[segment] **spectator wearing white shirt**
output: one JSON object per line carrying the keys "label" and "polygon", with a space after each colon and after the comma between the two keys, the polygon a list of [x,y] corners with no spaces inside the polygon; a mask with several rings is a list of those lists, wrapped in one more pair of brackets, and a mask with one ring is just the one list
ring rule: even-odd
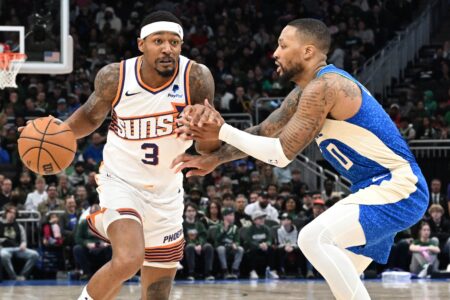
{"label": "spectator wearing white shirt", "polygon": [[264,213],[266,215],[266,219],[269,220],[275,221],[275,222],[279,223],[278,215],[279,215],[277,209],[272,206],[269,202],[268,194],[265,192],[263,192],[259,194],[257,202],[247,205],[244,211],[246,215],[252,216],[256,211],[260,211]]}
{"label": "spectator wearing white shirt", "polygon": [[111,7],[106,7],[104,11],[104,13],[103,18],[99,19],[97,24],[98,24],[100,30],[103,31],[105,27],[105,25],[108,25],[110,29],[113,29],[116,33],[120,33],[122,27],[122,23],[120,19],[116,16],[113,8]]}
{"label": "spectator wearing white shirt", "polygon": [[26,200],[25,204],[25,208],[26,210],[37,211],[37,209],[40,203],[41,203],[47,199],[46,184],[45,179],[40,176],[36,178],[35,184],[35,188],[36,188],[34,192],[28,194]]}

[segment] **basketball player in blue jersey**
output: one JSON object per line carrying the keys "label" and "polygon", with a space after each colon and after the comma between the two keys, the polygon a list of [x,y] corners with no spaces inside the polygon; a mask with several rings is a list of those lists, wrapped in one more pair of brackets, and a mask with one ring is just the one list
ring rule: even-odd
{"label": "basketball player in blue jersey", "polygon": [[299,246],[307,258],[323,276],[337,299],[371,299],[359,276],[373,260],[380,263],[386,263],[396,233],[410,227],[422,218],[428,204],[427,184],[410,150],[394,124],[376,100],[363,85],[346,72],[326,63],[330,42],[330,35],[326,26],[320,21],[312,19],[299,19],[291,22],[281,32],[276,50],[273,55],[280,77],[295,83],[296,87],[286,98],[279,109],[275,111],[262,123],[244,132],[228,125],[212,107],[196,106],[186,108],[182,124],[178,131],[198,141],[212,141],[219,139],[227,143],[217,151],[205,156],[181,155],[173,162],[173,166],[178,166],[177,171],[187,168],[197,168],[188,172],[186,176],[205,175],[222,163],[243,157],[247,154],[267,163],[284,168],[309,144],[315,139],[324,157],[344,176],[352,181],[352,194],[339,202],[302,229],[298,238]]}
{"label": "basketball player in blue jersey", "polygon": [[[183,39],[183,31],[180,20],[169,12],[159,11],[148,15],[142,22],[138,46],[143,55],[105,66],[96,75],[95,90],[84,105],[79,108],[66,122],[74,132],[76,138],[81,138],[90,134],[100,126],[111,110],[112,120],[104,150],[104,164],[100,169],[98,180],[101,211],[88,216],[88,223],[93,232],[112,245],[112,259],[94,274],[80,296],[79,300],[109,300],[115,298],[124,282],[141,270],[141,299],[168,299],[177,265],[183,254],[184,240],[182,227],[183,201],[182,175],[173,173],[169,166],[173,159],[191,146],[191,141],[182,141],[176,138],[175,129],[177,125],[175,121],[187,104],[203,103],[204,99],[214,99],[214,82],[209,69],[180,55]],[[197,152],[207,153],[218,148],[220,144],[216,141],[196,143]]]}

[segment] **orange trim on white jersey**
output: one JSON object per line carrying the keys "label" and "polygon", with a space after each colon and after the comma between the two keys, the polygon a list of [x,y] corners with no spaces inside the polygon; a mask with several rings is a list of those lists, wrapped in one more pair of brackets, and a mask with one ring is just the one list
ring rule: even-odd
{"label": "orange trim on white jersey", "polygon": [[138,82],[141,86],[150,91],[154,93],[156,93],[163,90],[173,83],[173,82],[178,74],[179,62],[177,62],[176,69],[171,79],[161,86],[157,88],[153,88],[148,85],[142,80],[140,72],[142,63],[143,55],[139,56],[137,60],[137,64],[136,73]]}
{"label": "orange trim on white jersey", "polygon": [[118,103],[120,100],[124,85],[125,73],[125,61],[121,61],[120,63],[119,74],[119,84],[116,93],[116,95],[112,103],[112,107],[114,108]]}

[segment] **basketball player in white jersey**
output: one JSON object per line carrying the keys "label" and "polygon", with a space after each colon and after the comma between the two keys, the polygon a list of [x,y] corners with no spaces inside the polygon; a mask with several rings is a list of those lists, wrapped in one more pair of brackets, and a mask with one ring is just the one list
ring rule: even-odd
{"label": "basketball player in white jersey", "polygon": [[263,123],[244,132],[226,124],[217,111],[211,106],[189,107],[180,121],[184,126],[176,130],[197,140],[221,140],[228,143],[213,154],[195,157],[183,153],[173,164],[183,163],[176,169],[197,168],[188,172],[186,176],[207,174],[220,163],[245,156],[240,150],[262,161],[280,167],[287,166],[314,138],[324,157],[338,172],[351,180],[351,195],[340,201],[311,222],[301,230],[298,239],[299,247],[312,264],[326,280],[337,299],[348,300],[353,299],[364,300],[371,299],[359,276],[373,260],[379,263],[386,263],[396,233],[410,227],[421,219],[428,206],[428,191],[426,182],[414,157],[395,125],[378,102],[367,89],[347,72],[326,63],[331,38],[327,26],[320,21],[312,19],[298,19],[290,22],[280,34],[278,46],[273,56],[276,61],[278,75],[295,83],[296,87],[286,98],[281,107],[272,113]]}
{"label": "basketball player in white jersey", "polygon": [[[98,187],[101,210],[88,217],[88,223],[93,232],[111,244],[113,250],[112,259],[94,274],[78,299],[113,300],[120,290],[122,283],[141,270],[142,299],[168,299],[177,264],[182,257],[184,245],[182,225],[183,201],[182,175],[173,173],[169,168],[171,161],[193,144],[177,139],[174,131],[177,125],[175,121],[186,105],[200,103],[207,99],[214,99],[214,82],[209,69],[180,55],[183,38],[181,22],[169,12],[159,11],[148,15],[142,22],[138,46],[143,55],[108,65],[101,69],[95,78],[95,90],[86,102],[66,121],[78,139],[89,135],[101,125],[111,110],[112,120],[103,154],[104,162],[98,176]],[[219,147],[219,142],[196,142],[197,152],[207,153]]]}

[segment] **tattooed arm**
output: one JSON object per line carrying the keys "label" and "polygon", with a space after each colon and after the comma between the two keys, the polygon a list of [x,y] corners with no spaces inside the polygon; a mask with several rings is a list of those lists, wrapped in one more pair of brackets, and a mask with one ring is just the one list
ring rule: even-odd
{"label": "tattooed arm", "polygon": [[71,115],[65,122],[71,128],[74,133],[76,138],[78,139],[88,135],[97,129],[104,121],[111,109],[114,100],[116,96],[119,83],[120,63],[112,63],[102,68],[97,74],[95,80],[95,91],[90,96],[85,104],[84,104]]}
{"label": "tattooed arm", "polygon": [[226,124],[222,125],[219,136],[221,140],[233,145],[252,156],[261,160],[267,163],[282,167],[286,166],[300,152],[309,144],[322,128],[327,116],[331,111],[334,105],[339,99],[339,85],[335,77],[324,75],[322,77],[312,80],[305,88],[300,99],[297,110],[287,124],[282,130],[278,138],[259,137],[242,132]]}
{"label": "tattooed arm", "polygon": [[[212,75],[210,71],[205,65],[196,63],[194,62],[191,67],[189,77],[189,81],[190,97],[192,105],[199,104],[203,105],[206,98],[210,104],[213,105],[214,95],[215,89],[214,80]],[[195,145],[197,153],[205,154],[209,153],[219,148],[221,144],[220,140],[215,141],[196,141]]]}
{"label": "tattooed arm", "polygon": [[[172,163],[172,168],[178,165],[175,171],[175,173],[185,168],[195,168],[194,170],[190,170],[186,175],[187,177],[194,176],[203,176],[213,171],[217,166],[226,162],[245,157],[248,155],[230,144],[223,144],[217,151],[205,156],[192,156],[187,154],[183,154],[177,157]],[[282,129],[289,121],[292,116],[296,112],[300,97],[302,93],[301,89],[297,87],[288,94],[281,106],[270,114],[268,118],[264,120],[261,124],[249,128],[245,131],[253,135],[260,135],[270,137],[274,137],[278,136]],[[201,132],[207,129],[205,128],[201,128]]]}
{"label": "tattooed arm", "polygon": [[[302,92],[300,88],[296,87],[288,94],[282,103],[282,105],[274,111],[262,122],[245,130],[246,132],[255,135],[270,137],[274,137],[278,136],[283,128],[289,121],[296,111]],[[248,156],[249,155],[229,144],[225,144],[219,149],[212,154],[219,160],[219,164],[221,164]]]}

